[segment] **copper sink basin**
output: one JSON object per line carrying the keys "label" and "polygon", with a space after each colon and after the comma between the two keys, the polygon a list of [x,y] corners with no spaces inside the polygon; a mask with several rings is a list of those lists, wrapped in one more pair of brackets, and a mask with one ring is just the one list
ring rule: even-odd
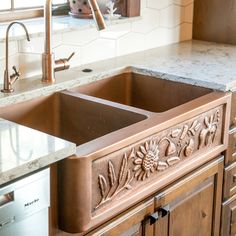
{"label": "copper sink basin", "polygon": [[[149,117],[145,120],[131,125],[122,130],[118,130],[91,142],[78,146],[76,155],[63,161],[61,168],[59,202],[59,222],[61,229],[71,233],[77,233],[87,231],[103,223],[157,191],[185,174],[210,160],[226,148],[227,139],[224,130],[228,129],[227,117],[229,113],[230,95],[220,92],[215,92],[209,89],[160,79],[152,76],[146,76],[134,73],[124,73],[113,77],[104,79],[82,86],[70,89],[69,93],[81,96],[82,94],[88,99],[93,99],[100,103],[104,102],[113,107],[120,107],[129,110],[136,109]],[[198,165],[195,164],[198,159]]]}
{"label": "copper sink basin", "polygon": [[133,124],[146,119],[148,114],[147,115],[140,113],[143,111],[122,109],[119,107],[114,107],[110,106],[105,103],[98,103],[93,99],[87,99],[83,98],[83,95],[77,95],[66,92],[61,92],[48,97],[44,97],[8,106],[0,110],[0,117],[29,127],[67,140],[75,143],[78,145],[85,143]]}
{"label": "copper sink basin", "polygon": [[72,91],[79,92],[84,94],[127,105],[143,109],[154,112],[163,112],[183,104],[197,98],[212,92],[212,90],[206,88],[194,86],[177,82],[174,82],[150,76],[143,75],[135,73],[124,73],[119,75],[109,78],[104,79],[79,87],[72,89]]}
{"label": "copper sink basin", "polygon": [[49,96],[5,107],[0,110],[0,117],[22,124],[27,126],[68,140],[77,144],[76,154],[64,160],[58,165],[59,171],[58,190],[58,213],[60,229],[70,233],[86,232],[105,222],[159,190],[194,169],[207,162],[226,149],[230,101],[230,95],[195,86],[178,83],[133,73],[125,73],[114,77],[105,79],[83,86]]}

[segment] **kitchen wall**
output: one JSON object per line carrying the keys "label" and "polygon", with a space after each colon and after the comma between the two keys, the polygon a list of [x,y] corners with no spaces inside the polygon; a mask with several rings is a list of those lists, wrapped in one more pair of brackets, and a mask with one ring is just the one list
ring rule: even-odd
{"label": "kitchen wall", "polygon": [[[131,53],[165,45],[193,38],[192,37],[193,0],[141,0],[141,17],[118,24],[112,24],[104,31],[98,32],[93,26],[86,29],[79,29],[66,32],[57,33],[53,38],[53,47],[57,58],[62,57],[68,57],[69,53],[73,51],[77,54],[71,61],[72,66],[82,65],[100,60],[119,56]],[[11,54],[26,53],[42,53],[44,44],[42,35],[41,37],[32,37],[30,44],[25,40],[11,41]],[[21,57],[12,57],[15,64],[22,67],[23,76],[33,75],[32,70],[39,72],[40,63],[35,63],[33,54],[27,57],[21,54]],[[4,68],[4,54],[1,54],[0,68]],[[4,52],[4,43],[0,43],[1,52]]]}

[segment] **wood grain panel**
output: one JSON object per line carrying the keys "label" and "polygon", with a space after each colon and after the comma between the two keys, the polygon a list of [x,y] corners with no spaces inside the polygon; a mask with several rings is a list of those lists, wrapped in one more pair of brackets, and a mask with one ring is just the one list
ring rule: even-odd
{"label": "wood grain panel", "polygon": [[233,127],[229,132],[228,143],[228,147],[226,151],[225,158],[225,163],[226,167],[235,162],[236,160],[236,127]]}
{"label": "wood grain panel", "polygon": [[236,44],[236,0],[194,0],[194,9],[193,32],[193,38],[196,39],[216,42],[223,43]]}
{"label": "wood grain panel", "polygon": [[231,113],[231,119],[230,124],[232,130],[235,126],[236,128],[236,105],[233,104],[236,104],[236,92],[233,92],[232,94],[232,98]]}
{"label": "wood grain panel", "polygon": [[[220,229],[220,216],[221,208],[220,210],[221,199],[223,167],[223,159],[221,158],[208,165],[178,182],[157,195],[155,198],[155,209],[159,209],[163,206],[169,206],[169,214],[165,216],[155,226],[155,236],[163,235],[164,236],[197,236],[201,235],[208,236],[218,236]],[[167,228],[165,231],[162,227]]]}
{"label": "wood grain panel", "polygon": [[234,163],[225,169],[224,180],[225,178],[224,185],[224,200],[231,197],[235,194],[236,194],[236,162],[234,162]]}
{"label": "wood grain panel", "polygon": [[222,209],[222,218],[221,235],[224,236],[232,236],[236,235],[236,195],[233,196],[233,197],[223,204]]}
{"label": "wood grain panel", "polygon": [[120,215],[111,221],[106,224],[106,225],[99,228],[94,231],[89,233],[87,236],[144,236],[142,235],[148,236],[152,236],[153,234],[153,225],[150,225],[149,220],[146,224],[141,222],[145,221],[143,220],[146,218],[154,212],[154,200],[152,197],[151,199],[138,205],[137,207],[133,208],[121,215]]}
{"label": "wood grain panel", "polygon": [[117,13],[121,14],[124,17],[131,17],[140,16],[140,0],[118,0],[116,6],[118,8]]}

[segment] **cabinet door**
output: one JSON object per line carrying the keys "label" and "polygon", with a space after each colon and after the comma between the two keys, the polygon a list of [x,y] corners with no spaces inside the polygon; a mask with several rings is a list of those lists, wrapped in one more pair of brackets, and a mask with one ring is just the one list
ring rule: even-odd
{"label": "cabinet door", "polygon": [[155,229],[154,236],[197,236],[202,235],[206,236],[219,235],[221,200],[222,183],[223,163],[223,158],[219,158],[198,170],[192,174],[184,178],[171,187],[162,192],[155,197],[155,207],[159,216],[159,220],[155,224]]}
{"label": "cabinet door", "polygon": [[153,198],[149,200],[144,202],[133,208],[128,210],[124,214],[120,215],[108,223],[95,231],[88,234],[88,235],[99,236],[152,236],[153,234],[153,225],[147,224],[145,220],[147,218],[154,212],[154,200]]}
{"label": "cabinet door", "polygon": [[235,236],[236,234],[236,195],[234,195],[234,196],[223,204],[222,213],[222,223],[221,232],[221,236]]}
{"label": "cabinet door", "polygon": [[225,165],[228,166],[236,161],[236,126],[233,127],[232,126],[229,132],[228,142],[228,146],[226,152],[225,161]]}

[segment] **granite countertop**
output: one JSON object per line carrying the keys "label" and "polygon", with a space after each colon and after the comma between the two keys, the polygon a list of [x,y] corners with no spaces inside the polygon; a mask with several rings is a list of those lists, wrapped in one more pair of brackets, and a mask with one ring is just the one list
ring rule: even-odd
{"label": "granite countertop", "polygon": [[40,169],[71,155],[75,153],[76,145],[72,143],[66,141],[26,127],[15,123],[0,119],[0,185],[5,184],[8,182],[30,173]]}
{"label": "granite countertop", "polygon": [[[70,88],[111,76],[126,72],[135,72],[148,75],[155,75],[165,79],[196,85],[223,91],[236,91],[236,46],[204,42],[202,41],[187,41],[146,51],[98,62],[56,73],[56,82],[53,84],[43,84],[41,81],[41,75],[30,78],[18,80],[14,85],[15,92],[11,94],[0,94],[0,107],[32,99],[37,97],[49,95],[55,92]],[[16,178],[34,171],[73,154],[76,148],[74,144],[51,136],[4,120],[0,120],[0,185]],[[94,71],[90,73],[81,72],[85,68],[90,68]]]}

